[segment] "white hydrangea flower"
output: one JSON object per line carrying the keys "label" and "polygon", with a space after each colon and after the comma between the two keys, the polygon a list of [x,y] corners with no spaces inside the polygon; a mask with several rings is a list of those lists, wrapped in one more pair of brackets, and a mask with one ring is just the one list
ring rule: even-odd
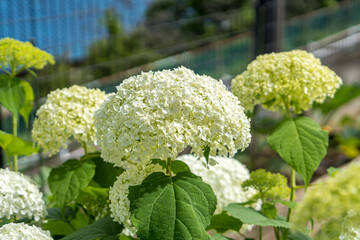
{"label": "white hydrangea flower", "polygon": [[43,194],[39,190],[38,186],[32,182],[30,178],[18,172],[11,171],[7,169],[0,169],[0,218],[12,219],[15,215],[19,219],[27,218],[32,219],[39,221],[46,216],[46,207],[44,202],[42,198]]}
{"label": "white hydrangea flower", "polygon": [[341,220],[342,230],[341,228],[341,233],[339,237],[339,240],[359,240],[360,238],[360,215],[358,212],[351,210],[350,210],[345,218]]}
{"label": "white hydrangea flower", "polygon": [[26,224],[22,223],[8,223],[10,224],[3,225],[0,229],[0,239],[3,240],[50,240],[54,239],[51,236],[49,231],[45,231],[38,227],[34,226],[30,226]]}
{"label": "white hydrangea flower", "polygon": [[68,142],[71,138],[90,147],[94,147],[96,129],[93,123],[94,119],[93,117],[95,110],[99,108],[101,104],[107,96],[104,92],[98,89],[90,89],[75,85],[69,88],[58,89],[48,94],[46,101],[37,111],[37,118],[35,119],[32,131],[32,137],[37,146],[42,148],[51,155],[58,153],[61,148],[67,148]]}
{"label": "white hydrangea flower", "polygon": [[97,129],[96,137],[102,151],[102,158],[106,161],[114,163],[118,166],[133,164],[140,160],[145,162],[151,159],[174,159],[187,146],[192,146],[192,152],[197,156],[202,156],[205,148],[210,146],[210,155],[211,161],[216,155],[233,156],[238,149],[242,150],[247,147],[250,141],[250,124],[238,99],[231,92],[227,91],[223,83],[205,75],[201,76],[184,67],[180,67],[173,70],[166,70],[154,72],[144,72],[140,75],[131,77],[125,80],[117,88],[117,93],[108,97],[95,114],[95,125]]}
{"label": "white hydrangea flower", "polygon": [[140,163],[127,170],[117,177],[117,181],[116,181],[111,189],[109,194],[111,215],[114,219],[116,221],[124,225],[125,229],[124,229],[123,233],[130,236],[134,236],[136,232],[135,228],[132,224],[130,220],[130,202],[128,198],[129,190],[129,186],[133,186],[141,184],[143,180],[153,172],[161,172],[166,173],[166,170],[158,164],[144,164]]}
{"label": "white hydrangea flower", "polygon": [[[232,158],[216,157],[217,165],[206,167],[206,162],[204,158],[200,158],[200,162],[195,156],[188,154],[177,157],[177,160],[180,160],[186,163],[189,167],[192,173],[201,177],[203,181],[211,186],[217,198],[217,207],[214,214],[218,214],[222,212],[223,208],[232,203],[241,203],[249,201],[256,192],[256,190],[251,188],[247,191],[243,190],[241,186],[243,182],[250,178],[249,170],[241,163],[237,160]],[[248,225],[244,224],[241,230],[246,231],[252,229],[252,225]],[[262,204],[258,202],[251,206],[260,211]]]}

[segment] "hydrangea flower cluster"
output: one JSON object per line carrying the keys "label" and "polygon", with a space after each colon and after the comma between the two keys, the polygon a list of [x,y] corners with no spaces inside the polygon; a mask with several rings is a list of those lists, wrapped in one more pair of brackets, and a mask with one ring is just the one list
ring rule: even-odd
{"label": "hydrangea flower cluster", "polygon": [[127,170],[117,177],[117,179],[110,191],[109,197],[110,201],[110,206],[111,216],[118,222],[124,225],[125,228],[123,232],[124,234],[134,236],[137,230],[133,226],[130,220],[130,202],[128,198],[129,190],[129,186],[135,186],[141,184],[144,179],[154,172],[161,172],[166,173],[166,171],[163,167],[158,164],[144,164],[140,163]]}
{"label": "hydrangea flower cluster", "polygon": [[292,222],[294,228],[300,228],[305,226],[310,219],[323,223],[335,220],[336,221],[341,221],[348,215],[350,211],[359,214],[360,212],[360,177],[359,173],[360,169],[360,165],[354,164],[344,169],[331,178],[327,179],[327,181],[309,188],[302,202],[299,203],[295,210]]}
{"label": "hydrangea flower cluster", "polygon": [[294,50],[289,52],[274,53],[261,55],[248,65],[246,71],[236,77],[232,81],[232,90],[242,103],[246,110],[252,111],[255,105],[260,104],[266,109],[273,111],[280,111],[285,112],[287,108],[293,109],[294,113],[299,113],[310,108],[314,102],[322,103],[327,96],[333,97],[336,90],[342,84],[342,80],[331,70],[327,67],[322,65],[319,59],[315,58],[313,54],[307,52],[302,50]]}
{"label": "hydrangea flower cluster", "polygon": [[203,181],[211,186],[217,198],[217,207],[215,214],[221,213],[224,207],[231,203],[240,203],[249,201],[256,193],[255,189],[251,188],[245,190],[241,187],[242,183],[250,178],[249,170],[241,163],[237,160],[232,158],[216,157],[217,165],[205,167],[206,162],[204,158],[201,159],[201,162],[193,155],[188,154],[177,157],[177,160],[180,160],[186,163],[189,167],[192,173],[201,177]]}
{"label": "hydrangea flower cluster", "polygon": [[274,173],[268,172],[263,169],[258,169],[250,173],[250,179],[246,180],[242,185],[245,190],[250,188],[254,188],[257,192],[251,199],[255,200],[269,201],[282,199],[289,197],[290,193],[290,189],[287,185],[287,178],[279,173]]}
{"label": "hydrangea flower cluster", "polygon": [[46,52],[39,49],[35,47],[29,42],[22,42],[14,39],[8,38],[4,38],[0,40],[0,69],[12,73],[14,70],[17,71],[21,69],[31,69],[29,68],[41,69],[48,63],[55,64],[54,57]]}
{"label": "hydrangea flower cluster", "polygon": [[30,178],[18,172],[14,172],[7,169],[0,169],[0,218],[10,219],[16,216],[18,220],[19,219],[27,218],[32,219],[32,218],[36,221],[43,219],[46,215],[46,207],[44,202],[42,198],[43,194],[39,190],[38,186],[34,184]]}
{"label": "hydrangea flower cluster", "polygon": [[95,110],[99,108],[101,104],[107,96],[104,92],[98,89],[90,89],[75,85],[69,88],[58,89],[48,94],[46,101],[37,111],[37,117],[34,122],[32,132],[32,137],[36,145],[51,155],[58,153],[61,148],[66,148],[69,140],[71,137],[86,146],[94,146],[96,129],[93,123],[94,119],[93,117]]}
{"label": "hydrangea flower cluster", "polygon": [[180,67],[173,70],[166,70],[154,72],[143,72],[141,75],[130,77],[117,87],[117,93],[107,98],[95,114],[95,125],[97,129],[97,139],[102,151],[102,158],[106,161],[114,163],[118,166],[133,164],[140,160],[145,162],[151,159],[175,159],[179,152],[189,145],[196,156],[202,156],[205,148],[209,146],[211,161],[216,154],[233,156],[238,150],[246,148],[250,141],[250,124],[239,101],[231,92],[227,91],[223,83],[205,75],[201,76],[184,67]]}
{"label": "hydrangea flower cluster", "polygon": [[0,239],[3,240],[50,240],[54,239],[51,236],[49,231],[45,231],[40,228],[35,226],[31,226],[23,223],[8,223],[10,224],[3,225],[0,229]]}
{"label": "hydrangea flower cluster", "polygon": [[343,219],[341,221],[341,230],[342,228],[339,238],[339,240],[356,240],[360,239],[360,214],[353,211],[349,211],[348,215]]}

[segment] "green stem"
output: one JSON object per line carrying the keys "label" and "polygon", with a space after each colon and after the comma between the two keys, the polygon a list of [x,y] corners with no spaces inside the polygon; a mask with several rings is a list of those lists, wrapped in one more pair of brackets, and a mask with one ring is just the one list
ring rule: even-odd
{"label": "green stem", "polygon": [[[16,136],[17,136],[17,119],[15,115],[13,114],[12,118],[13,122],[12,120],[13,126],[13,135]],[[15,155],[13,157],[13,165],[14,171],[16,171],[17,173],[18,169],[18,157],[19,156]]]}
{"label": "green stem", "polygon": [[16,69],[15,64],[11,64],[11,72],[10,77],[15,77],[16,75]]}
{"label": "green stem", "polygon": [[277,240],[280,240],[280,237],[279,232],[278,232],[276,227],[273,227],[274,233],[276,237]]}
{"label": "green stem", "polygon": [[291,117],[290,109],[288,104],[287,99],[286,97],[282,96],[285,107],[285,114],[288,118],[292,118]]}
{"label": "green stem", "polygon": [[88,153],[87,146],[85,142],[82,143],[85,154],[86,156]]}
{"label": "green stem", "polygon": [[171,178],[172,178],[171,167],[171,160],[172,159],[168,158],[166,164],[166,169],[167,173],[170,177]]}
{"label": "green stem", "polygon": [[259,226],[259,240],[262,240],[262,226]]}
{"label": "green stem", "polygon": [[[291,170],[291,186],[290,201],[292,202],[294,200],[296,185],[296,178],[295,180],[296,175],[295,171],[292,167]],[[290,222],[292,210],[293,209],[289,208],[287,216],[287,222]],[[284,233],[284,239],[287,239],[289,231],[289,229],[286,229]]]}

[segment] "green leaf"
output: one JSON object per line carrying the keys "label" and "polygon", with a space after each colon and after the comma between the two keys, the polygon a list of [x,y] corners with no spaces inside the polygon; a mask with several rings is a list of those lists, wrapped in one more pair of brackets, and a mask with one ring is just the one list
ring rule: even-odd
{"label": "green leaf", "polygon": [[242,222],[238,219],[231,216],[226,212],[222,212],[221,214],[214,215],[212,216],[210,225],[207,228],[207,230],[215,229],[218,233],[224,233],[228,231],[229,230],[233,230],[237,232],[241,229],[242,225]]}
{"label": "green leaf", "polygon": [[82,189],[84,189],[89,183],[95,173],[95,164],[90,160],[80,160],[82,161],[71,159],[73,160],[69,160],[62,165],[56,168],[52,169],[49,178],[49,185],[50,189],[56,200],[60,205],[62,207],[74,200],[78,197]]}
{"label": "green leaf", "polygon": [[85,214],[83,210],[79,208],[75,208],[75,212],[76,211],[74,216],[70,221],[70,225],[74,227],[76,231],[79,230],[84,227],[88,225],[91,220],[88,215]]}
{"label": "green leaf", "polygon": [[50,231],[53,237],[54,236],[56,235],[65,236],[70,234],[75,231],[74,230],[71,225],[63,220],[49,220],[44,224],[43,225],[43,229],[46,230]]}
{"label": "green leaf", "polygon": [[284,161],[297,171],[303,178],[306,186],[308,185],[313,174],[326,154],[328,143],[328,132],[321,129],[319,125],[311,119],[307,117],[298,117],[294,119],[288,119],[281,123],[267,139],[272,149],[276,151]]}
{"label": "green leaf", "polygon": [[309,236],[304,234],[305,233],[297,232],[295,233],[291,233],[288,238],[288,240],[312,240]]}
{"label": "green leaf", "polygon": [[109,188],[100,188],[89,186],[87,186],[87,187],[83,189],[78,197],[77,196],[76,202],[82,205],[87,212],[91,215],[95,217],[108,205],[109,192]]}
{"label": "green leaf", "polygon": [[114,166],[114,164],[106,162],[100,157],[100,152],[95,152],[97,153],[90,153],[86,155],[85,155],[80,159],[85,160],[91,160],[95,163],[96,167],[95,174],[93,178],[94,181],[104,188],[108,188],[114,185],[114,183],[116,180],[117,176],[121,174],[124,170],[124,169],[117,167]]}
{"label": "green leaf", "polygon": [[278,200],[274,200],[275,203],[280,203],[288,207],[289,208],[294,209],[296,207],[297,203],[297,202],[292,201]]}
{"label": "green leaf", "polygon": [[194,239],[201,240],[210,238],[205,229],[210,223],[211,216],[215,210],[216,206],[216,197],[213,191],[209,185],[203,182],[200,178],[189,172],[181,172],[172,178],[160,172],[150,174],[140,185],[129,187],[129,193],[131,220],[137,230],[137,234],[142,240],[161,239]]}
{"label": "green leaf", "polygon": [[119,240],[136,240],[136,238],[134,238],[124,235],[120,235]]}
{"label": "green leaf", "polygon": [[276,219],[277,214],[277,210],[275,206],[271,203],[268,203],[266,202],[262,204],[262,207],[261,212],[267,217],[271,219]]}
{"label": "green leaf", "polygon": [[[178,160],[173,160],[175,161],[171,161],[171,171],[176,174],[180,172],[191,172],[188,166],[182,161]],[[158,164],[164,168],[165,170],[166,168],[166,161],[158,159],[152,159],[152,164]]]}
{"label": "green leaf", "polygon": [[227,237],[220,234],[216,234],[212,236],[211,236],[210,240],[230,240],[228,239],[232,240],[232,238]]}
{"label": "green leaf", "polygon": [[11,78],[5,75],[0,75],[0,104],[1,104],[11,112],[17,119],[18,117],[18,112],[20,108],[21,108],[24,102],[25,98],[25,94],[23,86],[20,84],[20,80],[17,78]]}
{"label": "green leaf", "polygon": [[34,147],[33,146],[33,142],[24,140],[11,134],[9,134],[0,130],[0,147],[4,149],[4,150],[8,156],[19,155],[30,155],[39,151],[39,149]]}
{"label": "green leaf", "polygon": [[334,177],[341,169],[333,167],[329,167],[328,169],[327,167],[327,173],[332,177]]}
{"label": "green leaf", "polygon": [[111,239],[116,240],[120,237],[116,236],[121,233],[123,229],[123,226],[116,222],[114,222],[112,218],[108,216],[107,216],[103,218],[71,234],[61,239],[64,240],[91,240],[99,238],[105,238],[109,240]]}
{"label": "green leaf", "polygon": [[209,161],[210,147],[209,146],[206,146],[204,150],[204,154],[203,152],[207,165]]}
{"label": "green leaf", "polygon": [[23,117],[26,124],[26,126],[28,126],[28,122],[30,113],[31,113],[33,108],[34,94],[33,89],[29,83],[25,81],[21,80],[20,83],[20,84],[23,88],[24,92],[24,100],[23,104],[19,110],[20,115]]}
{"label": "green leaf", "polygon": [[340,89],[338,89],[334,96],[334,98],[330,99],[329,99],[325,102],[321,104],[320,103],[314,104],[314,108],[317,108],[321,110],[324,115],[329,113],[330,111],[335,110],[345,104],[349,102],[359,96],[360,96],[360,85],[342,85]]}
{"label": "green leaf", "polygon": [[273,226],[277,227],[290,228],[290,224],[286,221],[280,220],[271,219],[251,208],[245,207],[241,205],[237,204],[229,204],[228,206],[223,209],[227,211],[232,215],[232,216],[238,219],[244,223],[256,225],[261,226]]}

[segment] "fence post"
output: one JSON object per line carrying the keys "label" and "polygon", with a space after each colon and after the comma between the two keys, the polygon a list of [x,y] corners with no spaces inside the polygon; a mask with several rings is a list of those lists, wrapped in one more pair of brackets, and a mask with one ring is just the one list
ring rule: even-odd
{"label": "fence post", "polygon": [[284,4],[284,0],[257,0],[255,7],[256,19],[254,28],[255,44],[255,56],[260,54],[274,52],[278,52],[282,50],[282,41],[283,29],[285,17]]}

